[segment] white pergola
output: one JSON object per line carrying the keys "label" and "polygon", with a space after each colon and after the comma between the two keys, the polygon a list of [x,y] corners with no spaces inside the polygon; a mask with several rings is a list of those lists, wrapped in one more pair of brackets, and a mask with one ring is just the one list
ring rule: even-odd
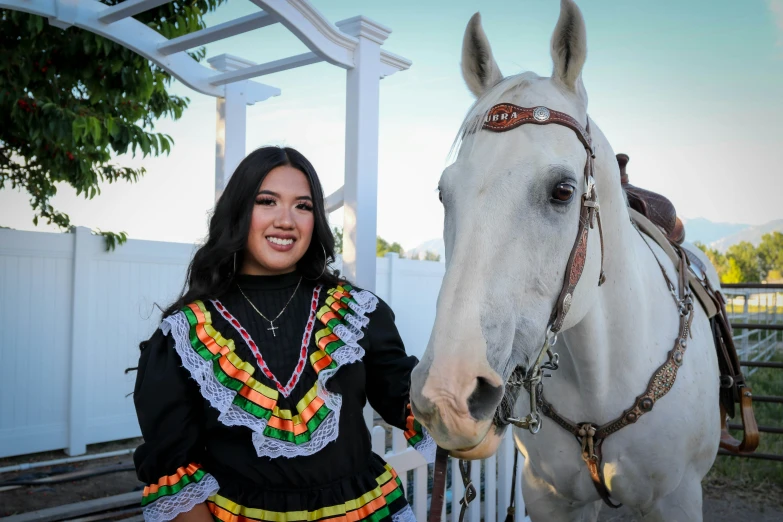
{"label": "white pergola", "polygon": [[[332,24],[306,0],[248,0],[259,8],[258,12],[173,39],[168,39],[131,17],[172,1],[168,0],[129,0],[110,7],[95,0],[0,0],[0,8],[18,10],[48,18],[51,25],[64,29],[72,26],[93,32],[128,48],[148,59],[194,90],[217,98],[217,123],[215,189],[217,198],[236,167],[246,154],[246,107],[280,94],[280,89],[251,80],[263,76],[324,61],[347,70],[344,186],[325,199],[328,213],[344,206],[343,274],[362,288],[375,290],[375,277],[379,119],[379,81],[384,77],[409,68],[411,64],[409,60],[381,49],[391,30],[361,15]],[[307,46],[310,52],[261,64],[246,59],[224,54],[207,59],[211,69],[190,58],[187,50],[271,25],[282,23]]]}

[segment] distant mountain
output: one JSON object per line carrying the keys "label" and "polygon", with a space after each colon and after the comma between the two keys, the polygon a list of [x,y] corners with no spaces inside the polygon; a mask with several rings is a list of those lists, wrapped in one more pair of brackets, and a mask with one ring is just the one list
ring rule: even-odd
{"label": "distant mountain", "polygon": [[[760,242],[762,235],[775,231],[783,232],[783,219],[773,221],[763,225],[754,226],[745,224],[727,223],[723,222],[718,223],[702,218],[683,219],[686,232],[686,240],[691,243],[699,241],[724,253],[730,246],[746,240],[757,246]],[[441,257],[441,262],[445,262],[445,247],[442,238],[436,238],[424,242],[409,251],[406,251],[406,257],[412,258],[429,250],[438,253]]]}
{"label": "distant mountain", "polygon": [[719,223],[713,222],[703,218],[694,218],[692,219],[682,218],[685,228],[687,241],[692,243],[698,241],[706,245],[710,244],[728,236],[738,233],[752,227],[746,224],[725,223],[721,222]]}
{"label": "distant mountain", "polygon": [[445,246],[442,238],[436,238],[424,242],[410,250],[405,252],[405,256],[409,258],[415,258],[421,255],[423,256],[425,252],[430,251],[440,255],[440,261],[445,263]]}
{"label": "distant mountain", "polygon": [[710,247],[715,248],[721,252],[725,252],[729,247],[746,240],[756,246],[760,243],[763,235],[776,231],[783,233],[783,219],[767,222],[765,225],[752,226],[738,232],[709,243]]}

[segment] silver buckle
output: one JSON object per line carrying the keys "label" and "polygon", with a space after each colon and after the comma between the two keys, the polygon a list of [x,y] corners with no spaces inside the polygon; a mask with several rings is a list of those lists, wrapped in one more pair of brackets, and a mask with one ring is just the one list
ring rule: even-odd
{"label": "silver buckle", "polygon": [[595,181],[592,175],[590,175],[585,181],[585,195],[586,199],[591,199],[592,197],[595,185]]}

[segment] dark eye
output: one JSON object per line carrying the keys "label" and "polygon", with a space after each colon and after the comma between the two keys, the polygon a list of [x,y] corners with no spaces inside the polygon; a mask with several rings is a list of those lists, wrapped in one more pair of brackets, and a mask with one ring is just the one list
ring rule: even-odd
{"label": "dark eye", "polygon": [[443,200],[443,199],[441,190],[438,190],[438,194],[439,200],[442,204]]}
{"label": "dark eye", "polygon": [[563,182],[556,185],[551,195],[551,201],[555,203],[566,203],[570,201],[573,197],[575,191],[575,187],[568,183]]}
{"label": "dark eye", "polygon": [[256,200],[256,204],[259,205],[270,206],[275,204],[275,200],[271,198],[260,198]]}

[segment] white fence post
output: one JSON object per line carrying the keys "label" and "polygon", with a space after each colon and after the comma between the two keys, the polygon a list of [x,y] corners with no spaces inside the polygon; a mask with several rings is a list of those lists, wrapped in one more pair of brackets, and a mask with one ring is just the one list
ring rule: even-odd
{"label": "white fence post", "polygon": [[91,339],[89,319],[90,311],[90,247],[89,243],[92,238],[90,229],[83,227],[75,227],[74,234],[72,293],[69,372],[70,376],[69,386],[68,445],[65,450],[68,455],[74,456],[86,453],[86,439],[85,435],[87,391],[87,379],[89,375],[89,367],[87,363],[86,348]]}
{"label": "white fence post", "polygon": [[494,455],[485,460],[484,507],[484,522],[494,522],[497,517],[497,457]]}
{"label": "white fence post", "polygon": [[385,299],[388,305],[393,308],[394,298],[395,270],[397,263],[394,262],[400,258],[398,253],[393,252],[389,252],[384,255],[388,260],[389,265],[388,280],[388,288],[387,295]]}
{"label": "white fence post", "polygon": [[415,517],[417,521],[425,521],[427,518],[427,497],[428,475],[428,468],[426,465],[418,468],[414,471],[414,480],[413,509]]}
{"label": "white fence post", "polygon": [[452,494],[451,501],[451,522],[459,522],[459,514],[461,507],[459,501],[464,497],[464,488],[457,459],[451,459],[451,480],[452,486],[451,490]]}
{"label": "white fence post", "polygon": [[474,522],[481,522],[481,493],[482,489],[481,484],[481,470],[483,461],[475,461],[471,463],[470,479],[476,491],[476,499],[470,504],[468,513],[469,519]]}
{"label": "white fence post", "polygon": [[504,519],[505,510],[509,501],[512,488],[511,479],[512,481],[513,457],[513,439],[510,428],[508,432],[501,443],[497,453],[498,478],[497,517],[498,522]]}
{"label": "white fence post", "polygon": [[[397,454],[402,454],[407,448],[407,442],[402,431],[398,429],[394,429],[392,432],[392,453]],[[403,487],[406,492],[408,488],[407,477],[407,470],[397,470],[399,478]]]}

